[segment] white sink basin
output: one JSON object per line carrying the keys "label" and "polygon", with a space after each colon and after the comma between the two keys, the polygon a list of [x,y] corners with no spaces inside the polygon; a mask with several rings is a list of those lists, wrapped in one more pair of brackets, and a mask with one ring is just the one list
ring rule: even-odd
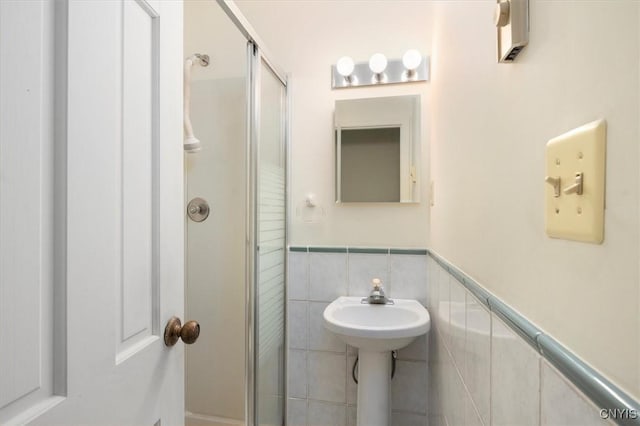
{"label": "white sink basin", "polygon": [[418,301],[405,299],[393,299],[394,304],[381,305],[361,303],[362,297],[339,297],[326,308],[323,315],[326,328],[335,333],[349,345],[369,351],[381,352],[398,349],[408,345],[418,336],[425,334],[430,328],[430,317],[428,312]]}

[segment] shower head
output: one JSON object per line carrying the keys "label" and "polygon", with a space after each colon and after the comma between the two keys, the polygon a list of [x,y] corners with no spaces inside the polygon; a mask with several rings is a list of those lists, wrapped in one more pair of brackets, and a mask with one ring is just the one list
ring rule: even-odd
{"label": "shower head", "polygon": [[201,150],[201,144],[200,140],[192,136],[190,136],[185,138],[183,145],[184,147],[184,151],[188,153],[193,153],[197,152]]}

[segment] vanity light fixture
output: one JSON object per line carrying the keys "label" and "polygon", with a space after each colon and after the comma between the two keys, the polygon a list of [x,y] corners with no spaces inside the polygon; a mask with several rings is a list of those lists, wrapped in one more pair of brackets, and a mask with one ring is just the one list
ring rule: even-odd
{"label": "vanity light fixture", "polygon": [[418,50],[412,49],[406,52],[402,59],[387,60],[386,56],[380,52],[371,56],[368,62],[355,63],[349,56],[342,56],[332,68],[332,89],[363,86],[428,81],[429,77],[429,56],[422,56]]}

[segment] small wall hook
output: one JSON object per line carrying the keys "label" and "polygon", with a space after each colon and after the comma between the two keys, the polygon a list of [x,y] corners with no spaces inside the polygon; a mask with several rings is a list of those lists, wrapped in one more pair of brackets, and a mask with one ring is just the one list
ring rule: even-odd
{"label": "small wall hook", "polygon": [[198,59],[201,66],[206,67],[209,65],[210,61],[210,56],[206,54],[202,54],[196,53],[194,56]]}
{"label": "small wall hook", "polygon": [[309,195],[308,193],[305,199],[305,203],[307,207],[311,207],[312,208],[317,206],[315,194],[310,193]]}
{"label": "small wall hook", "polygon": [[575,183],[571,185],[563,190],[564,194],[568,195],[574,193],[578,195],[582,195],[583,193],[583,173],[578,171],[575,175]]}
{"label": "small wall hook", "polygon": [[560,196],[561,182],[561,181],[560,177],[556,177],[546,176],[545,181],[546,182],[553,186],[554,192],[554,197],[557,197],[556,198]]}

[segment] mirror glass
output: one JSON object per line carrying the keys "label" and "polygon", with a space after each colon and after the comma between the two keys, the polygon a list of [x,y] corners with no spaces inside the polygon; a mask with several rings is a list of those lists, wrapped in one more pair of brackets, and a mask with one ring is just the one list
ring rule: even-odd
{"label": "mirror glass", "polygon": [[404,203],[419,202],[419,190],[417,183],[417,162],[420,157],[420,95],[373,98],[335,101],[336,202],[346,203],[355,202],[399,202]]}

